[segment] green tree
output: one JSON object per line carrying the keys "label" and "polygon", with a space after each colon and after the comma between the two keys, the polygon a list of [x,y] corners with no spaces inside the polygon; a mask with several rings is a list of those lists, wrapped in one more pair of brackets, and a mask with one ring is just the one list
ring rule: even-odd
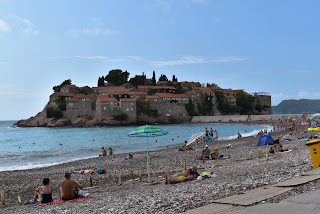
{"label": "green tree", "polygon": [[172,82],[178,82],[178,81],[175,75],[173,75],[172,80]]}
{"label": "green tree", "polygon": [[119,86],[128,82],[129,73],[127,71],[123,72],[122,70],[118,69],[113,69],[115,70],[110,70],[108,75],[106,75],[105,80],[117,86]]}
{"label": "green tree", "polygon": [[156,84],[155,70],[154,72],[153,70],[153,75],[151,81],[151,85],[155,86]]}
{"label": "green tree", "polygon": [[63,115],[62,111],[61,111],[58,109],[52,107],[48,107],[46,110],[47,116],[47,118],[53,118],[58,119],[62,117],[63,117]]}
{"label": "green tree", "polygon": [[146,114],[144,115],[152,116],[153,114],[153,110],[151,108],[150,101],[146,100],[145,101],[145,96],[141,96],[137,99],[136,103],[137,115]]}
{"label": "green tree", "polygon": [[208,83],[207,82],[206,87],[217,87],[219,86],[215,83]]}
{"label": "green tree", "polygon": [[100,87],[105,86],[105,81],[104,83],[105,77],[103,76],[101,77],[99,77],[97,86]]}
{"label": "green tree", "polygon": [[185,104],[185,108],[189,116],[192,116],[190,117],[194,116],[194,106],[193,102],[189,99],[189,103]]}
{"label": "green tree", "polygon": [[239,108],[239,113],[242,114],[248,114],[252,113],[252,107],[253,99],[250,97],[244,94],[245,93],[241,90],[236,93],[236,106],[240,107]]}
{"label": "green tree", "polygon": [[182,88],[181,84],[179,83],[178,83],[174,85],[175,89],[176,87],[175,94],[182,94],[186,92],[186,90]]}
{"label": "green tree", "polygon": [[65,111],[66,109],[66,101],[65,97],[61,96],[60,96],[54,101],[57,103],[59,111],[60,110],[61,111]]}
{"label": "green tree", "polygon": [[53,86],[53,91],[56,92],[60,92],[61,87],[63,87],[65,85],[71,85],[72,83],[71,79],[68,79],[66,80],[59,85]]}
{"label": "green tree", "polygon": [[168,81],[168,79],[165,74],[161,74],[160,78],[159,76],[159,81]]}

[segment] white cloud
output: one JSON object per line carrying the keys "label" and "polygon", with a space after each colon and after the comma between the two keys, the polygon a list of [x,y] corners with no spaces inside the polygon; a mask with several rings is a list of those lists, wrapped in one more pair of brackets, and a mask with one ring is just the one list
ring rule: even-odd
{"label": "white cloud", "polygon": [[180,59],[174,60],[169,60],[151,61],[151,63],[155,66],[160,66],[158,67],[165,66],[172,66],[189,64],[193,64],[210,63],[220,63],[225,62],[240,61],[245,60],[248,58],[234,57],[221,57],[214,59],[209,59],[201,57],[189,56],[185,56]]}
{"label": "white cloud", "polygon": [[69,34],[74,38],[76,38],[82,35],[87,36],[107,36],[114,35],[120,33],[117,31],[115,31],[109,28],[105,28],[93,27],[91,28],[73,29],[69,31]]}
{"label": "white cloud", "polygon": [[16,16],[17,24],[17,30],[21,33],[28,36],[35,36],[39,34],[39,31],[31,21],[27,19],[24,19],[20,17]]}
{"label": "white cloud", "polygon": [[135,56],[126,56],[130,59],[136,61],[145,61],[143,57]]}
{"label": "white cloud", "polygon": [[9,25],[4,21],[0,19],[0,30],[1,30],[5,32],[10,32],[11,30]]}

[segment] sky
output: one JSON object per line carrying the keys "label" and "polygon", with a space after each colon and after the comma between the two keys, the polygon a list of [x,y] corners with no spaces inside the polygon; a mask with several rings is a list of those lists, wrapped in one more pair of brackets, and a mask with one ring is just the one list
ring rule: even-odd
{"label": "sky", "polygon": [[53,92],[51,88],[69,78],[78,86],[96,86],[98,77],[107,75],[109,70],[116,69],[127,70],[132,77],[143,72],[151,79],[154,70],[157,78],[164,73],[170,80],[174,73],[179,81],[198,81],[202,83],[215,83],[222,88],[243,89],[249,93],[258,92],[268,92],[272,97],[272,105],[276,105],[285,99],[320,99],[319,81],[320,59],[320,12],[320,0],[298,0],[197,0],[110,0],[106,1],[94,0],[87,1],[71,0],[66,1],[60,0],[45,1],[41,0],[0,0],[0,120],[9,120],[26,119],[42,111]]}

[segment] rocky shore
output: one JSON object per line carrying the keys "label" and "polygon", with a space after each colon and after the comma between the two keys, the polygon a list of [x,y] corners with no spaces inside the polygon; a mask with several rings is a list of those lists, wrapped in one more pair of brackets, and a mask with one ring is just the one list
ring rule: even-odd
{"label": "rocky shore", "polygon": [[[5,196],[5,207],[0,208],[0,213],[171,213],[178,213],[211,203],[215,200],[249,190],[283,181],[293,177],[298,176],[313,169],[312,163],[309,152],[304,140],[298,140],[298,137],[307,136],[311,133],[302,133],[298,135],[285,136],[292,141],[283,142],[284,149],[295,149],[286,153],[277,153],[270,155],[267,161],[265,157],[266,146],[257,146],[258,137],[251,137],[226,141],[219,141],[213,144],[208,143],[211,149],[217,146],[221,155],[230,156],[230,159],[201,161],[196,159],[205,144],[197,145],[198,150],[185,152],[170,148],[162,150],[149,152],[150,158],[151,178],[155,185],[145,185],[147,177],[146,172],[146,152],[133,153],[133,160],[125,160],[127,154],[121,154],[99,158],[92,158],[49,167],[25,170],[0,172],[0,190],[4,190]],[[53,195],[54,199],[58,199],[58,186],[65,172],[70,171],[100,167],[106,170],[106,174],[92,176],[94,188],[89,188],[89,176],[76,174],[72,175],[74,179],[80,182],[95,197],[84,201],[39,207],[35,205],[23,205],[18,203],[18,195],[24,202],[33,198],[34,189],[40,185],[44,177],[49,177],[54,190]],[[168,169],[173,172],[182,171],[184,162],[189,166],[197,166],[200,172],[207,171],[214,172],[217,177],[194,182],[189,182],[167,185],[156,182],[159,176],[163,176],[165,170]],[[314,181],[279,196],[269,199],[269,201],[276,202],[298,193],[310,191],[314,189],[320,189],[320,181]],[[134,173],[137,179],[140,170],[142,173],[142,181],[131,181],[131,169]],[[287,132],[283,131],[271,134],[274,139],[283,137]],[[232,148],[226,148],[228,144],[232,144]],[[119,185],[119,176],[121,176],[121,185]]]}

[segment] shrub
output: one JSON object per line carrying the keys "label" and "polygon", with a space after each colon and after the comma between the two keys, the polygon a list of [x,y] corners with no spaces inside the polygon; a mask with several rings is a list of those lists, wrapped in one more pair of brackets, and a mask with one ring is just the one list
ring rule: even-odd
{"label": "shrub", "polygon": [[53,118],[58,119],[62,117],[63,117],[63,115],[62,111],[61,111],[58,109],[52,107],[48,107],[46,110],[47,116],[47,118]]}

